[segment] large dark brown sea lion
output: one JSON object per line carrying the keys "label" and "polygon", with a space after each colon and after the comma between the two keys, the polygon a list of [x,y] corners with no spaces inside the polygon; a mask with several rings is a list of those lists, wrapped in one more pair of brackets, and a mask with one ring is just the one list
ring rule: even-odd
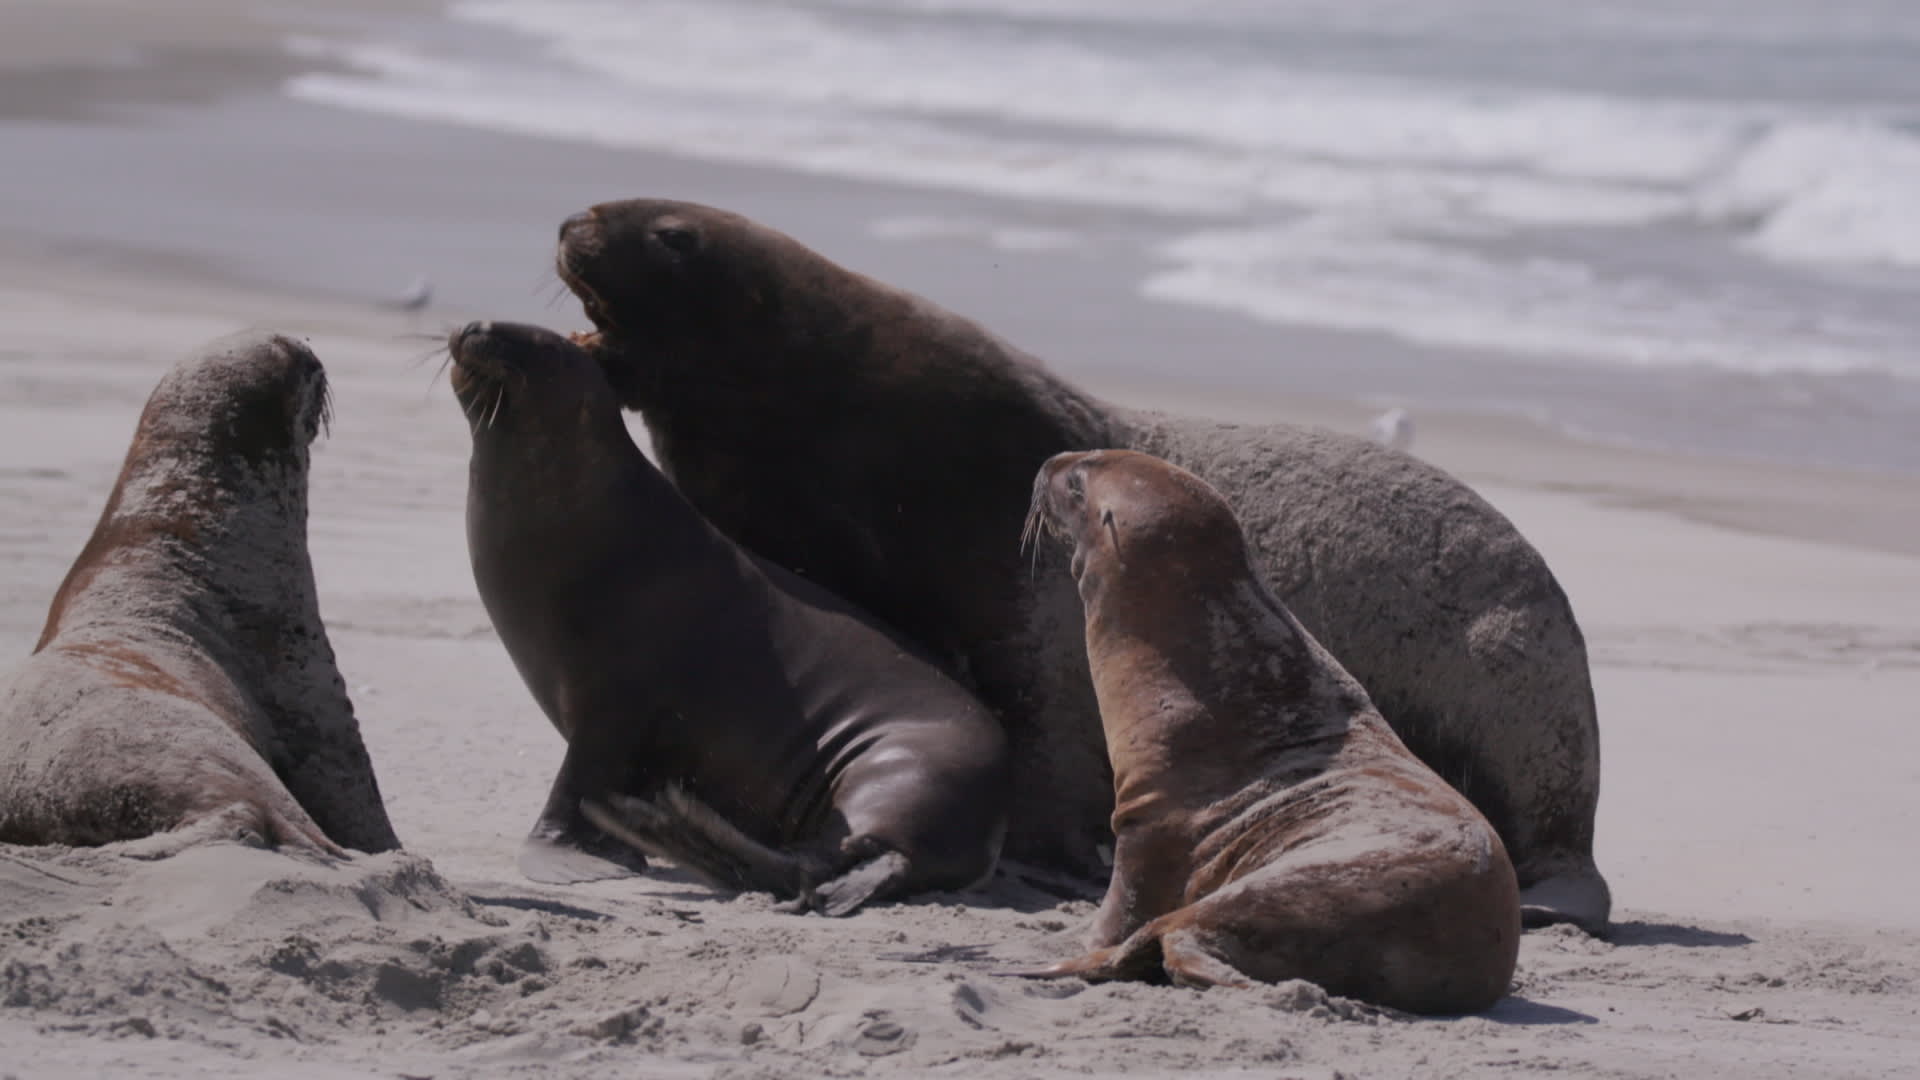
{"label": "large dark brown sea lion", "polygon": [[163,853],[205,837],[222,836],[319,854],[384,851],[398,847],[318,610],[306,538],[309,449],[328,412],[327,382],[321,364],[305,346],[280,336],[240,335],[221,340],[166,374],[146,403],[120,475],[94,532],[58,590],[36,649],[0,695],[0,843],[89,845],[151,837],[150,850]]}
{"label": "large dark brown sea lion", "polygon": [[1514,971],[1521,925],[1515,874],[1500,839],[1483,815],[1408,751],[1375,710],[1363,689],[1262,584],[1232,510],[1218,493],[1192,474],[1136,451],[1098,451],[1053,457],[1035,479],[1029,528],[1065,539],[1084,608],[1088,657],[1113,769],[1115,853],[1112,880],[1089,937],[1094,952],[1035,974],[1101,979],[1171,977],[1177,984],[1202,986],[1306,978],[1330,991],[1420,1013],[1463,1013],[1485,1008],[1505,994]]}
{"label": "large dark brown sea lion", "polygon": [[1566,920],[1598,932],[1606,925],[1610,895],[1591,858],[1599,775],[1598,735],[1584,643],[1566,597],[1537,551],[1491,506],[1445,472],[1362,439],[1292,425],[1240,426],[1113,408],[1083,393],[977,324],[916,296],[840,267],[783,234],[733,214],[681,201],[638,200],[599,205],[562,226],[558,266],[598,329],[588,341],[628,406],[642,412],[663,469],[697,509],[746,547],[829,588],[904,631],[962,674],[1007,725],[1015,773],[1009,856],[1096,873],[1095,846],[1106,842],[1111,783],[1084,652],[1078,600],[1064,574],[1035,573],[1014,545],[1036,468],[1058,452],[1115,447],[1143,450],[1194,471],[1224,493],[1244,525],[1262,579],[1363,684],[1405,743],[1486,813],[1515,857],[1531,922]]}
{"label": "large dark brown sea lion", "polygon": [[475,580],[494,626],[535,699],[568,742],[567,754],[535,833],[530,871],[567,870],[575,850],[603,850],[594,823],[725,886],[774,892],[839,915],[868,900],[970,885],[992,871],[1004,835],[1006,767],[1004,737],[988,709],[899,638],[836,596],[745,553],[700,516],[633,444],[605,375],[580,347],[540,328],[476,322],[452,335],[453,383],[473,434],[467,524]]}

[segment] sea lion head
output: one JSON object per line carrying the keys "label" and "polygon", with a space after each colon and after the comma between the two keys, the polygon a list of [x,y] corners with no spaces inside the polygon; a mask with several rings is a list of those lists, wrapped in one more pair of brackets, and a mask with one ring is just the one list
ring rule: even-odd
{"label": "sea lion head", "polygon": [[[156,385],[142,412],[117,481],[92,535],[57,591],[37,650],[55,637],[104,568],[168,578],[167,590],[180,591],[183,571],[169,553],[189,552],[193,580],[243,581],[261,564],[297,565],[304,559],[309,447],[330,419],[330,393],[324,368],[308,346],[279,334],[245,332],[222,338],[174,366]],[[126,578],[119,576],[102,601],[110,611],[127,596]]]}
{"label": "sea lion head", "polygon": [[1252,573],[1244,536],[1225,498],[1194,474],[1150,455],[1124,449],[1061,453],[1049,459],[1036,475],[1023,540],[1031,543],[1041,531],[1066,543],[1072,550],[1071,570],[1083,593],[1125,580],[1151,588],[1190,589],[1196,583]]}
{"label": "sea lion head", "polygon": [[240,333],[215,341],[203,353],[177,364],[158,384],[146,404],[135,438],[135,446],[150,454],[172,446],[217,461],[305,464],[305,452],[331,418],[331,397],[324,368],[308,346],[279,334]]}
{"label": "sea lion head", "polygon": [[618,422],[618,407],[597,364],[579,345],[552,331],[531,325],[477,320],[453,331],[448,338],[451,386],[476,438],[490,432],[518,432],[531,420],[544,430],[566,432],[609,412]]}
{"label": "sea lion head", "polygon": [[578,340],[595,354],[627,407],[644,408],[661,398],[664,382],[685,390],[694,385],[749,385],[793,353],[792,343],[818,339],[825,333],[804,314],[832,307],[813,303],[841,270],[785,235],[733,213],[694,203],[657,199],[633,199],[599,204],[562,222],[556,257],[556,272],[580,300],[596,331]]}

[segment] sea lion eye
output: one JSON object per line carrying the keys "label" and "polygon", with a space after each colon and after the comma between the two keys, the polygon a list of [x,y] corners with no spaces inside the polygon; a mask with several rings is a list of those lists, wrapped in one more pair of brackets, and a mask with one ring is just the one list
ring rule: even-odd
{"label": "sea lion eye", "polygon": [[698,246],[699,238],[693,230],[676,226],[662,226],[654,230],[654,236],[662,245],[672,251],[684,254],[693,252]]}
{"label": "sea lion eye", "polygon": [[1066,488],[1071,498],[1076,504],[1084,502],[1085,498],[1084,479],[1079,473],[1070,473],[1066,479]]}

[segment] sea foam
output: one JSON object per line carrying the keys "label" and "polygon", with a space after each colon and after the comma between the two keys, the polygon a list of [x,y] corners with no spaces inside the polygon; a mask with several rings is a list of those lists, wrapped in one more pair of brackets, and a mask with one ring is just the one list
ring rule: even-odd
{"label": "sea foam", "polygon": [[1566,230],[1645,230],[1809,276],[1848,263],[1910,272],[1920,261],[1920,140],[1897,105],[1731,96],[1661,96],[1631,84],[1611,92],[1279,62],[1247,40],[1284,45],[1310,35],[1416,34],[1429,52],[1458,49],[1462,67],[1493,41],[1552,43],[1556,31],[1618,52],[1703,41],[1720,49],[1750,49],[1757,68],[1800,41],[1840,50],[1875,40],[1845,0],[1819,20],[1776,0],[1755,0],[1740,21],[1708,19],[1711,0],[1617,2],[1592,11],[1539,14],[1509,0],[1448,0],[1442,17],[1372,0],[1350,5],[1213,0],[1174,20],[1161,5],[1073,0],[832,0],[776,5],[723,0],[462,0],[450,17],[526,40],[511,60],[371,42],[335,52],[350,70],[303,74],[287,90],[309,101],[517,132],[995,196],[1205,216],[1206,229],[1159,249],[1169,266],[1145,285],[1147,295],[1316,325],[1379,330],[1421,342],[1547,353],[1584,361],[1804,370],[1915,370],[1898,342],[1905,327],[1868,304],[1806,318],[1786,292],[1583,262],[1550,242]]}

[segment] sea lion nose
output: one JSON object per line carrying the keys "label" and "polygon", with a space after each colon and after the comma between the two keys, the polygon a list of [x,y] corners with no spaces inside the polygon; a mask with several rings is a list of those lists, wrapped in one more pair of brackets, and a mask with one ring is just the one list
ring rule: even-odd
{"label": "sea lion nose", "polygon": [[595,223],[595,217],[592,211],[588,210],[571,215],[562,222],[559,229],[559,239],[562,244],[567,242],[570,234],[583,232],[593,227]]}
{"label": "sea lion nose", "polygon": [[457,355],[469,342],[469,338],[476,339],[487,334],[491,331],[491,321],[477,320],[469,323],[453,332],[449,340],[450,347]]}

